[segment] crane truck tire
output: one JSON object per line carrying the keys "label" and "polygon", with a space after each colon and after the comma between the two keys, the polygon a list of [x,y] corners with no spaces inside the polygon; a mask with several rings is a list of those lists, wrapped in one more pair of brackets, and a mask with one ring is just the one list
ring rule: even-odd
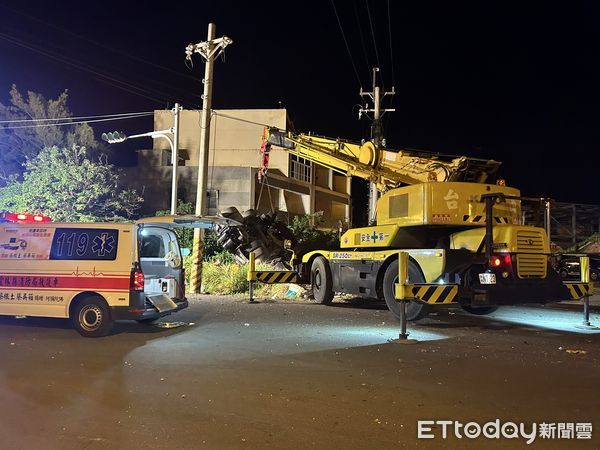
{"label": "crane truck tire", "polygon": [[332,289],[333,285],[333,280],[331,270],[327,261],[324,257],[318,255],[313,262],[311,268],[311,282],[313,294],[316,301],[321,304],[328,305],[332,302],[334,294]]}
{"label": "crane truck tire", "polygon": [[462,309],[471,314],[478,315],[486,315],[495,312],[498,308],[497,306],[481,307],[475,307],[464,305],[466,306],[462,306]]}
{"label": "crane truck tire", "polygon": [[[400,310],[401,304],[395,298],[395,285],[398,281],[398,261],[396,258],[386,269],[383,279],[383,292],[385,301],[388,308],[396,318],[400,319]],[[428,305],[413,300],[408,303],[406,310],[406,318],[410,321],[416,321],[426,317],[430,310]],[[408,281],[414,283],[424,283],[425,280],[417,265],[413,261],[409,261],[408,274]]]}

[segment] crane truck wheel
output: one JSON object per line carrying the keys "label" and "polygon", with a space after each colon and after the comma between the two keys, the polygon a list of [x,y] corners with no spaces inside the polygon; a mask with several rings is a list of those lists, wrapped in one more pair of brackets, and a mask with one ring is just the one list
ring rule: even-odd
{"label": "crane truck wheel", "polygon": [[318,255],[313,262],[311,268],[311,282],[313,294],[316,301],[321,304],[328,305],[332,302],[334,294],[332,289],[333,285],[333,280],[331,270],[327,261],[324,257]]}
{"label": "crane truck wheel", "polygon": [[478,315],[486,315],[495,312],[498,308],[497,306],[483,307],[475,307],[464,305],[466,306],[462,306],[462,309],[471,314]]}
{"label": "crane truck wheel", "polygon": [[[401,304],[395,298],[395,285],[398,281],[398,260],[394,260],[387,268],[383,278],[383,290],[384,298],[388,308],[396,318],[400,319],[400,310]],[[430,309],[429,305],[424,304],[414,300],[408,303],[406,310],[406,318],[410,321],[416,321],[422,319],[429,313]],[[424,283],[425,279],[417,266],[414,262],[409,261],[408,274],[409,281],[413,283]]]}

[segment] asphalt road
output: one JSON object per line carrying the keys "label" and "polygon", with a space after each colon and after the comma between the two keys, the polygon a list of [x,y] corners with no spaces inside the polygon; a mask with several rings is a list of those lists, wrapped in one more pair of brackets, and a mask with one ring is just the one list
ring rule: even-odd
{"label": "asphalt road", "polygon": [[[163,321],[184,321],[186,326],[168,329],[125,322],[118,324],[110,336],[99,339],[83,339],[62,320],[1,318],[0,323],[0,445],[1,449],[300,449],[304,448],[367,449],[424,448],[600,448],[600,331],[585,331],[574,327],[582,321],[579,312],[568,308],[507,307],[485,318],[445,310],[409,328],[412,336],[420,341],[412,346],[388,341],[398,336],[398,324],[383,307],[369,303],[353,302],[327,307],[310,303],[268,302],[253,305],[231,298],[200,297],[192,300],[190,308]],[[528,447],[523,439],[458,439],[452,434],[442,440],[440,427],[434,428],[436,439],[417,440],[417,420],[449,420],[484,423],[495,420],[520,423],[592,422],[592,440],[563,439],[543,440],[539,437]],[[600,315],[594,311],[591,321],[600,326]]]}

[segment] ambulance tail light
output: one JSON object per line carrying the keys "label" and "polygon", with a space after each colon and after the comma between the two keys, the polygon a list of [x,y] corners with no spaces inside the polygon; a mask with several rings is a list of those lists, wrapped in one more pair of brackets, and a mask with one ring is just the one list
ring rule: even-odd
{"label": "ambulance tail light", "polygon": [[144,275],[141,269],[138,268],[131,271],[131,282],[130,289],[134,291],[143,291],[144,289]]}
{"label": "ambulance tail light", "polygon": [[0,222],[28,223],[33,223],[50,222],[52,218],[42,215],[37,215],[22,213],[0,213]]}

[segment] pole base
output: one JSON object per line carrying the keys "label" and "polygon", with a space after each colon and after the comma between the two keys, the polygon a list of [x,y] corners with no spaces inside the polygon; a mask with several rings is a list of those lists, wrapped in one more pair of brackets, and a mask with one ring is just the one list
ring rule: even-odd
{"label": "pole base", "polygon": [[574,327],[578,329],[593,331],[594,330],[600,330],[600,327],[595,326],[588,322],[589,323],[584,323],[586,322],[583,323]]}
{"label": "pole base", "polygon": [[415,339],[411,339],[399,337],[400,338],[392,339],[388,340],[389,343],[398,344],[402,344],[406,345],[415,344],[419,343],[420,341]]}

